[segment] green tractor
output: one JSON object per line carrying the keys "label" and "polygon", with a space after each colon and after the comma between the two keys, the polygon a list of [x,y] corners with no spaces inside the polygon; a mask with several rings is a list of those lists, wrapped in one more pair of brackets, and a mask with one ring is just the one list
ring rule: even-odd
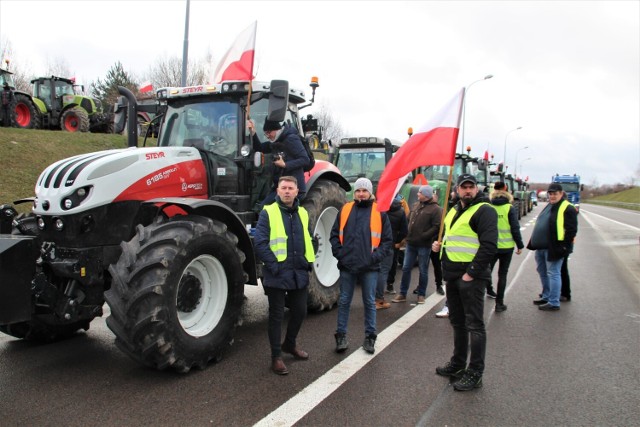
{"label": "green tractor", "polygon": [[75,84],[75,80],[54,76],[37,78],[31,81],[33,96],[20,92],[15,92],[15,113],[14,126],[27,129],[60,129],[71,132],[78,132],[113,133],[113,113],[104,113],[100,101],[82,94],[83,87]]}

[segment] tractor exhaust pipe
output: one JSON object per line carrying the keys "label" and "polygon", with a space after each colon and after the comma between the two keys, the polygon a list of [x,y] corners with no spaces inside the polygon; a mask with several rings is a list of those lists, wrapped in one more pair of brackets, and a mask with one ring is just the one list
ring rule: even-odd
{"label": "tractor exhaust pipe", "polygon": [[118,86],[118,92],[122,95],[127,99],[127,127],[126,125],[127,133],[127,139],[129,147],[137,147],[138,138],[137,129],[137,101],[133,93],[128,89],[126,87]]}

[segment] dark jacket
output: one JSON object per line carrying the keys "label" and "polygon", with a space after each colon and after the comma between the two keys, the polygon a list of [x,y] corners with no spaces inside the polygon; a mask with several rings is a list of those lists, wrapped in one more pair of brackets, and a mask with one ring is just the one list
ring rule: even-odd
{"label": "dark jacket", "polygon": [[432,198],[424,202],[416,201],[412,207],[408,220],[408,228],[407,243],[419,247],[430,247],[433,242],[437,237],[441,222],[442,210]]}
{"label": "dark jacket", "polygon": [[281,289],[301,289],[307,287],[309,283],[309,273],[313,265],[308,263],[304,255],[305,251],[303,228],[298,212],[299,205],[297,200],[291,208],[283,204],[278,196],[276,201],[283,216],[284,227],[287,235],[287,257],[283,262],[279,262],[270,247],[270,224],[267,212],[262,209],[257,223],[254,238],[254,245],[256,257],[264,263],[262,286]]}
{"label": "dark jacket", "polygon": [[[474,213],[469,222],[471,228],[478,236],[480,246],[472,262],[468,263],[460,262],[453,262],[449,260],[446,253],[446,248],[442,256],[443,277],[445,281],[449,281],[457,279],[463,276],[465,272],[476,279],[480,279],[491,280],[491,274],[490,263],[497,252],[497,241],[498,237],[497,224],[497,214],[494,208],[489,205],[483,205]],[[479,192],[468,206],[463,208],[459,200],[454,207],[456,213],[451,224],[453,225],[463,212],[472,206],[482,202],[490,202],[485,193]]]}
{"label": "dark jacket", "polygon": [[[508,213],[508,220],[512,237],[518,249],[523,249],[524,247],[518,218],[518,214],[515,207],[511,206]],[[496,190],[491,193],[490,197],[492,205],[497,206],[501,206],[507,204],[512,204],[513,200],[513,196],[509,192],[501,190]],[[507,253],[514,250],[510,248],[508,249],[498,249],[498,253]]]}
{"label": "dark jacket", "polygon": [[297,180],[300,196],[306,192],[306,186],[304,178],[304,167],[309,164],[310,160],[302,144],[302,140],[295,128],[291,126],[285,125],[277,139],[273,143],[269,141],[262,143],[255,133],[253,137],[253,150],[265,153],[282,153],[286,168],[282,168],[272,165],[273,188],[277,187],[279,176],[294,176]]}
{"label": "dark jacket", "polygon": [[381,260],[390,255],[393,249],[391,226],[386,212],[381,213],[382,227],[382,234],[379,246],[372,253],[371,248],[371,237],[370,222],[373,199],[362,201],[356,201],[352,209],[344,229],[344,244],[340,242],[339,236],[340,222],[340,213],[336,218],[331,233],[330,240],[334,257],[338,260],[338,269],[355,273],[370,271],[379,271]]}
{"label": "dark jacket", "polygon": [[400,243],[407,236],[408,232],[408,224],[407,217],[405,213],[404,209],[400,201],[394,199],[391,204],[389,211],[387,213],[390,223],[392,231],[393,239],[393,243],[396,244]]}
{"label": "dark jacket", "polygon": [[[548,230],[547,241],[549,242],[547,259],[550,261],[555,261],[563,258],[573,252],[573,242],[576,236],[578,228],[577,212],[574,206],[569,204],[564,213],[564,226],[565,234],[563,240],[558,240],[556,231],[557,225],[558,213],[561,203],[566,202],[564,199],[562,201],[554,204],[548,204],[545,209],[550,209],[549,223]],[[532,250],[543,249],[533,247],[530,239],[527,245],[528,249]]]}

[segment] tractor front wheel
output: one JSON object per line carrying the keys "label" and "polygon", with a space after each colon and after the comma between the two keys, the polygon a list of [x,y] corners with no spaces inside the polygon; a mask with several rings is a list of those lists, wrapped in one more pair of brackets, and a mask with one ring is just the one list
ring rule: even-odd
{"label": "tractor front wheel", "polygon": [[13,126],[16,127],[26,129],[40,129],[42,126],[42,119],[35,105],[27,95],[21,94],[15,94],[15,107],[12,116]]}
{"label": "tractor front wheel", "polygon": [[61,129],[70,132],[88,132],[90,128],[90,122],[88,114],[85,110],[78,106],[75,106],[63,112],[60,123]]}
{"label": "tractor front wheel", "polygon": [[199,216],[181,216],[160,221],[146,227],[138,226],[137,234],[130,242],[121,244],[122,252],[118,262],[109,267],[113,280],[112,287],[104,294],[112,313],[105,322],[116,336],[116,345],[135,360],[147,366],[161,370],[171,367],[182,374],[194,367],[204,369],[209,361],[220,359],[224,349],[231,344],[243,300],[243,286],[247,277],[242,266],[246,255],[239,250],[237,236],[229,231],[224,223]]}

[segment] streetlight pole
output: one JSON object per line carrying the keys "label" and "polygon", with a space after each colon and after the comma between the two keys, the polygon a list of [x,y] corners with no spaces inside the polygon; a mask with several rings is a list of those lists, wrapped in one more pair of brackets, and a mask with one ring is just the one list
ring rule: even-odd
{"label": "streetlight pole", "polygon": [[465,125],[466,102],[466,99],[469,88],[474,84],[478,82],[490,79],[494,76],[490,74],[488,74],[482,79],[477,80],[468,85],[465,90],[465,95],[463,103],[462,120],[462,136],[460,144],[460,153],[464,153],[464,134],[466,126]]}
{"label": "streetlight pole", "polygon": [[[514,164],[517,169],[518,161],[517,162],[519,151],[530,148],[527,146],[521,148],[516,151],[515,161]],[[517,172],[517,170],[513,172]]]}
{"label": "streetlight pole", "polygon": [[[522,129],[522,127],[520,126],[507,132],[506,136],[505,134],[504,150],[503,154],[504,170],[506,174],[506,167],[507,169],[506,160],[506,155],[507,139],[509,134],[514,131]],[[517,167],[517,165],[514,165],[514,167]],[[514,171],[515,174],[518,171]]]}
{"label": "streetlight pole", "polygon": [[533,159],[530,157],[524,160],[520,163],[520,177],[522,177],[522,167],[523,163],[527,161]]}

